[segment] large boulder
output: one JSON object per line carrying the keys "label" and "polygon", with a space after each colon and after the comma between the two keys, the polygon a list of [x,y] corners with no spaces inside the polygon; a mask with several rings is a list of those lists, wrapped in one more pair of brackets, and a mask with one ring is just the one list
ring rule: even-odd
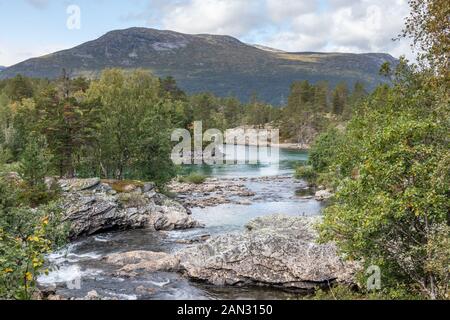
{"label": "large boulder", "polygon": [[140,251],[133,251],[129,252],[112,254],[102,259],[107,263],[114,265],[120,268],[117,274],[130,276],[139,271],[151,272],[162,271],[175,271],[178,269],[179,263],[178,259],[172,255],[162,252]]}
{"label": "large boulder", "polygon": [[317,235],[313,227],[318,220],[315,218],[275,215],[258,218],[249,223],[245,232],[217,236],[201,244],[183,250],[177,253],[176,257],[180,260],[180,268],[188,277],[216,285],[229,285],[233,286],[252,285],[264,285],[289,289],[302,289],[307,290],[334,282],[351,283],[357,264],[345,262],[340,258],[336,247],[333,243],[321,244],[316,243]]}
{"label": "large boulder", "polygon": [[190,216],[190,211],[177,202],[162,194],[158,193],[148,184],[121,184],[120,192],[114,189],[110,182],[106,183],[96,179],[68,179],[58,181],[63,191],[63,208],[65,212],[65,220],[70,221],[71,228],[70,235],[72,239],[87,235],[114,230],[120,230],[136,228],[151,228],[155,230],[168,230],[193,228],[202,226]]}
{"label": "large boulder", "polygon": [[320,190],[315,193],[315,199],[318,201],[324,201],[329,199],[333,197],[335,195],[332,192],[332,191],[326,189],[324,190]]}

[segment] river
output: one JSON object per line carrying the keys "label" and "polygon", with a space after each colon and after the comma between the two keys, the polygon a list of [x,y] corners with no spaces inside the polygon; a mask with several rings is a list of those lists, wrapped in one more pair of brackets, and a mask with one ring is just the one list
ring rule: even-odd
{"label": "river", "polygon": [[[175,252],[187,244],[180,244],[180,239],[190,239],[205,235],[212,235],[243,230],[245,224],[255,217],[278,213],[290,215],[318,215],[321,211],[321,203],[309,197],[305,197],[305,184],[301,181],[293,178],[294,164],[307,160],[307,152],[279,149],[277,162],[252,164],[198,166],[187,166],[183,169],[187,172],[195,171],[220,179],[232,181],[238,180],[257,195],[251,202],[244,205],[232,203],[211,207],[192,209],[193,217],[204,224],[206,228],[166,232],[156,232],[148,230],[134,230],[108,233],[89,237],[70,244],[64,249],[49,255],[48,259],[51,270],[48,275],[39,277],[39,286],[56,289],[57,294],[66,298],[81,298],[94,289],[101,297],[116,299],[285,299],[294,299],[300,297],[295,293],[263,288],[243,288],[217,287],[190,281],[178,274],[166,272],[143,273],[131,278],[112,276],[113,268],[100,259],[108,254],[138,250],[147,250],[161,252]],[[257,153],[257,148],[239,146],[238,155]]]}

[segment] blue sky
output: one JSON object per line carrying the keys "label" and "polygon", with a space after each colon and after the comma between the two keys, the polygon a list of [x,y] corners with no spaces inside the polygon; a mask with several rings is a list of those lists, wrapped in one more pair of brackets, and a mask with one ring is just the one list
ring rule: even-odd
{"label": "blue sky", "polygon": [[[406,41],[396,42],[391,41],[401,30],[404,18],[408,13],[407,0],[199,0],[25,0],[0,0],[0,65],[9,66],[29,58],[68,48],[99,37],[108,31],[136,26],[175,30],[180,32],[226,34],[234,36],[245,42],[261,44],[289,51],[386,52],[398,57],[403,54],[411,57],[409,45]],[[71,4],[80,7],[80,29],[67,29],[68,14],[67,9]]]}

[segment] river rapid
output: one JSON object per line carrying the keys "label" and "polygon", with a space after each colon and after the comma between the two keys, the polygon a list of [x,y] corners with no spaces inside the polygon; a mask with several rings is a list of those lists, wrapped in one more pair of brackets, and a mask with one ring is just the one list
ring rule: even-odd
{"label": "river rapid", "polygon": [[[231,183],[239,182],[255,194],[247,204],[227,203],[212,207],[201,208],[197,207],[192,208],[193,217],[205,225],[205,228],[165,232],[157,232],[145,229],[114,232],[96,235],[71,243],[65,248],[48,256],[50,271],[48,275],[41,276],[38,280],[40,288],[54,291],[61,297],[70,299],[83,298],[94,289],[103,299],[123,299],[127,300],[146,299],[293,299],[301,297],[295,293],[266,288],[253,288],[219,287],[193,282],[176,273],[167,272],[141,273],[134,277],[119,277],[114,274],[113,266],[107,264],[101,259],[106,255],[137,250],[146,250],[172,253],[188,245],[189,240],[243,230],[246,223],[256,217],[278,213],[290,215],[303,215],[312,216],[321,214],[322,204],[312,198],[304,182],[293,178],[295,164],[307,160],[307,152],[280,149],[277,163],[241,164],[235,165],[187,166],[183,169],[187,172],[195,171]],[[256,147],[239,146],[238,154],[242,156],[258,152]]]}

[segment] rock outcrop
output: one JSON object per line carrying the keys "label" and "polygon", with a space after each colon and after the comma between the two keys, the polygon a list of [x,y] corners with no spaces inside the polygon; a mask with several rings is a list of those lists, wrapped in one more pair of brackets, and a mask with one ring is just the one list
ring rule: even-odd
{"label": "rock outcrop", "polygon": [[117,275],[131,277],[138,271],[152,272],[161,271],[176,271],[179,267],[179,262],[177,258],[172,255],[162,252],[140,251],[131,251],[133,252],[119,253],[112,254],[102,259],[107,263],[121,268],[116,273]]}
{"label": "rock outcrop", "polygon": [[334,195],[331,190],[325,189],[324,190],[320,190],[315,193],[315,199],[318,201],[324,201],[329,199],[333,197]]}
{"label": "rock outcrop", "polygon": [[120,188],[115,186],[113,181],[102,182],[98,179],[69,179],[57,181],[63,190],[63,208],[65,212],[65,220],[70,221],[71,228],[70,235],[72,239],[105,231],[138,228],[152,228],[156,230],[168,230],[193,228],[202,226],[190,216],[190,211],[177,202],[162,194],[156,192],[153,184],[147,183],[120,182]]}
{"label": "rock outcrop", "polygon": [[344,262],[338,254],[336,246],[332,243],[322,244],[316,243],[317,235],[313,227],[318,218],[294,217],[275,215],[255,219],[246,226],[247,230],[243,233],[239,233],[222,235],[212,238],[204,243],[185,249],[177,253],[176,257],[180,260],[180,268],[189,278],[206,282],[216,285],[229,285],[233,286],[254,285],[269,286],[290,289],[310,290],[316,287],[334,282],[351,283],[353,275],[357,267],[354,263]]}
{"label": "rock outcrop", "polygon": [[247,200],[255,195],[255,193],[251,191],[240,181],[228,179],[207,178],[203,184],[183,183],[174,181],[168,186],[170,190],[178,195],[178,199],[186,206],[190,208],[197,207],[202,208],[220,205],[222,204],[233,203],[239,204],[244,197]]}

